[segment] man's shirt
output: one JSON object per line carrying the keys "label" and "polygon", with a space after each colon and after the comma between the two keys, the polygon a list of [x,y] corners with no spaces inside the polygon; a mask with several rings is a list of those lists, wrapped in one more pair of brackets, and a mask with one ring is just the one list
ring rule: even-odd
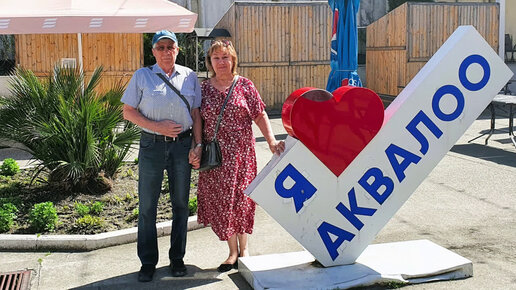
{"label": "man's shirt", "polygon": [[[152,71],[147,67],[138,69],[133,75],[121,100],[123,103],[135,108],[144,116],[149,119],[154,121],[171,120],[183,126],[183,131],[187,130],[194,124],[190,113],[185,103],[156,73],[160,73],[168,79],[172,85],[176,87],[186,99],[192,109],[201,107],[201,91],[197,76],[191,69],[177,64],[174,65],[174,70],[170,77],[156,64],[151,67]],[[142,127],[143,130],[152,133],[157,133]]]}

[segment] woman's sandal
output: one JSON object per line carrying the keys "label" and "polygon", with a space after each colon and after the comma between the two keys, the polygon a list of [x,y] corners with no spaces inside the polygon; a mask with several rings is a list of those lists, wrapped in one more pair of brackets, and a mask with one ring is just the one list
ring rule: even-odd
{"label": "woman's sandal", "polygon": [[218,272],[226,272],[231,270],[232,269],[237,269],[238,267],[238,259],[235,263],[231,264],[222,264],[217,268]]}

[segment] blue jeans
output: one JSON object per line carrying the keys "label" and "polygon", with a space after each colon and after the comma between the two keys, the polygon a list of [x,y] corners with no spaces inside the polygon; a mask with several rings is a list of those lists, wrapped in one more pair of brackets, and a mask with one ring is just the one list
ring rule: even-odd
{"label": "blue jeans", "polygon": [[188,206],[190,185],[191,169],[188,159],[188,154],[191,147],[192,137],[186,137],[175,142],[155,141],[152,136],[142,134],[140,141],[139,156],[139,180],[138,184],[139,206],[137,250],[139,258],[142,264],[156,265],[158,261],[158,249],[156,225],[157,206],[163,179],[164,170],[166,170],[169,178],[170,195],[173,215],[171,236],[170,241],[169,259],[182,259],[185,255],[187,227],[189,212]]}

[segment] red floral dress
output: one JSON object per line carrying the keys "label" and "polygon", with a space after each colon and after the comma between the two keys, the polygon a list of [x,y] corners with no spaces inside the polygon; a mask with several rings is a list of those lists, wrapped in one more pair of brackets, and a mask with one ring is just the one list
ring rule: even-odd
{"label": "red floral dress", "polygon": [[[217,136],[222,152],[222,166],[208,171],[200,172],[198,184],[198,223],[211,226],[213,230],[220,240],[227,240],[235,234],[252,233],[254,224],[255,202],[242,192],[255,177],[257,172],[255,149],[255,141],[252,130],[252,121],[264,110],[265,105],[253,83],[247,78],[239,77],[232,94],[225,108]],[[214,87],[208,79],[201,84],[202,97],[201,114],[204,121],[203,132],[204,141],[208,141],[213,138],[217,119],[229,89],[222,93]]]}

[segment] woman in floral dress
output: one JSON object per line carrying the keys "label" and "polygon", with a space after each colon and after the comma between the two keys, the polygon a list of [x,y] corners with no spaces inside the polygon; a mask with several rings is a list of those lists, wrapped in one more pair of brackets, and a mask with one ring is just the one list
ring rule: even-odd
{"label": "woman in floral dress", "polygon": [[267,141],[270,149],[274,153],[281,153],[284,149],[284,142],[278,142],[274,137],[267,114],[264,110],[265,106],[254,84],[247,78],[236,75],[237,58],[236,51],[229,40],[213,41],[206,58],[207,66],[213,76],[209,79],[204,81],[201,86],[202,95],[201,114],[204,121],[203,136],[204,142],[213,139],[216,124],[221,108],[235,77],[237,80],[231,96],[224,110],[217,136],[222,152],[222,166],[211,170],[200,172],[198,186],[198,222],[211,227],[220,240],[227,241],[229,249],[229,257],[217,268],[221,272],[225,272],[237,267],[238,256],[249,256],[247,234],[251,234],[253,230],[255,209],[255,203],[242,192],[256,176],[257,172],[255,149],[255,142],[252,130],[252,121],[256,123]]}

